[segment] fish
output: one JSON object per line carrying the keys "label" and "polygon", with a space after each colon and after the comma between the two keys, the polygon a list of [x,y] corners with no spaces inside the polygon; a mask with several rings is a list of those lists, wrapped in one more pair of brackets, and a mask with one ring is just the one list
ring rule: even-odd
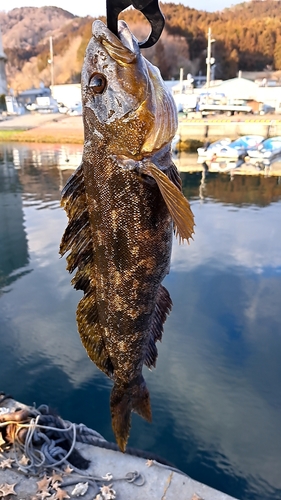
{"label": "fish", "polygon": [[92,24],[92,36],[86,49],[81,75],[82,111],[84,131],[84,142],[81,163],[62,190],[61,203],[68,217],[68,224],[62,237],[59,251],[62,256],[66,254],[67,270],[75,274],[71,282],[75,289],[83,291],[84,295],[78,304],[76,316],[78,332],[89,357],[113,382],[110,398],[110,406],[112,427],[119,449],[125,452],[131,428],[131,413],[135,412],[149,422],[152,418],[150,396],[142,371],[144,365],[151,369],[155,367],[158,354],[156,343],[162,339],[163,326],[172,306],[172,300],[162,281],[169,272],[174,233],[181,242],[190,240],[194,232],[194,217],[188,201],[183,195],[180,175],[172,160],[171,143],[177,129],[177,110],[172,96],[164,84],[159,69],[151,64],[141,53],[137,41],[125,21],[118,21],[118,36],[114,35],[100,19]]}

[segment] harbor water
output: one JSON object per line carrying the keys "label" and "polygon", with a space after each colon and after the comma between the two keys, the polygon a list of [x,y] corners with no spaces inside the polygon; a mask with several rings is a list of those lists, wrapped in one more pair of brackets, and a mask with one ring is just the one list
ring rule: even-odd
{"label": "harbor water", "polygon": [[[281,177],[268,175],[240,176],[217,173],[202,176],[200,171],[188,172],[190,158],[186,157],[186,165],[182,174],[183,190],[194,212],[196,225],[194,239],[188,246],[174,241],[170,273],[164,282],[173,300],[173,309],[166,323],[156,369],[144,371],[152,402],[153,421],[150,425],[134,414],[129,444],[133,447],[154,452],[171,462],[194,479],[242,500],[276,500],[281,498],[280,464],[281,460],[281,314]],[[83,294],[72,289],[65,259],[58,255],[60,240],[67,223],[66,215],[60,206],[60,191],[81,160],[82,145],[31,145],[2,143],[0,149],[0,388],[17,400],[30,405],[46,403],[65,419],[96,429],[109,441],[114,441],[110,418],[109,401],[111,382],[88,358],[77,332],[75,315],[77,303]]]}

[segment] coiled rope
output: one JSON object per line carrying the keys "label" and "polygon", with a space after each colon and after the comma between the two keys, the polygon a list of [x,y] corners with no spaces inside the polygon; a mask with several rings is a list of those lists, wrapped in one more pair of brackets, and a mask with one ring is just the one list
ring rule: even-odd
{"label": "coiled rope", "polygon": [[[97,432],[83,424],[72,423],[52,413],[47,405],[43,404],[37,408],[21,409],[11,412],[7,409],[0,406],[0,434],[6,444],[11,446],[16,464],[22,472],[35,474],[47,468],[57,469],[63,465],[70,465],[73,470],[81,474],[81,470],[88,469],[89,463],[75,448],[76,442],[80,442],[119,452],[118,446],[114,443],[108,442]],[[153,453],[128,447],[125,454],[143,458],[162,467],[166,467],[170,470],[185,475],[182,471],[176,468],[169,462]],[[5,396],[0,399],[0,405],[11,396]],[[26,459],[24,464],[22,459],[23,454]]]}
{"label": "coiled rope", "polygon": [[[13,447],[14,458],[20,470],[26,473],[30,472],[34,473],[43,468],[55,468],[59,467],[63,464],[69,464],[76,469],[75,464],[81,458],[82,465],[78,470],[87,468],[88,463],[80,455],[77,451],[73,462],[71,458],[75,449],[76,441],[80,442],[97,445],[98,442],[105,442],[105,439],[97,432],[88,428],[83,424],[77,424],[66,421],[59,417],[50,413],[47,405],[41,405],[37,409],[25,410],[19,410],[12,413],[8,412],[3,413],[3,407],[0,417],[0,428],[4,441]],[[28,459],[28,464],[22,464],[19,455],[23,455]]]}

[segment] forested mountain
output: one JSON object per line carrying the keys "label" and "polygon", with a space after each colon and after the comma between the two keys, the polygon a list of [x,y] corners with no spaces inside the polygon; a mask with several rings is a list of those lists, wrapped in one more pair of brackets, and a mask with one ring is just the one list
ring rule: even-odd
{"label": "forested mountain", "polygon": [[[224,79],[236,76],[238,70],[249,71],[260,71],[266,68],[281,69],[281,0],[266,0],[264,1],[245,2],[222,11],[211,13],[171,3],[162,4],[162,9],[166,19],[165,29],[158,43],[153,47],[144,51],[145,56],[159,67],[164,78],[178,78],[180,66],[184,68],[184,73],[197,74],[200,69],[204,75],[206,71],[207,28],[211,27],[212,35],[216,41],[212,46],[213,54],[216,60],[216,77]],[[8,58],[6,69],[9,85],[17,92],[33,86],[38,86],[42,80],[46,85],[50,85],[50,36],[52,36],[54,53],[54,75],[55,83],[75,83],[80,81],[80,73],[86,46],[91,35],[92,18],[88,16],[83,18],[74,16],[65,10],[54,7],[26,7],[0,13],[0,22],[4,50]],[[145,38],[149,31],[149,25],[140,13],[132,9],[121,14],[139,39]]]}

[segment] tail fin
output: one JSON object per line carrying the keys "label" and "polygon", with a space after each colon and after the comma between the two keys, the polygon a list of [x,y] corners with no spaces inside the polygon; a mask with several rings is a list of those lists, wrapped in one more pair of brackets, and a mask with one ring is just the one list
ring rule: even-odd
{"label": "tail fin", "polygon": [[125,451],[130,431],[131,423],[131,412],[134,411],[146,420],[151,422],[152,418],[149,393],[142,375],[133,386],[127,386],[116,384],[114,384],[111,394],[110,403],[112,422],[112,426],[118,446],[123,453]]}

